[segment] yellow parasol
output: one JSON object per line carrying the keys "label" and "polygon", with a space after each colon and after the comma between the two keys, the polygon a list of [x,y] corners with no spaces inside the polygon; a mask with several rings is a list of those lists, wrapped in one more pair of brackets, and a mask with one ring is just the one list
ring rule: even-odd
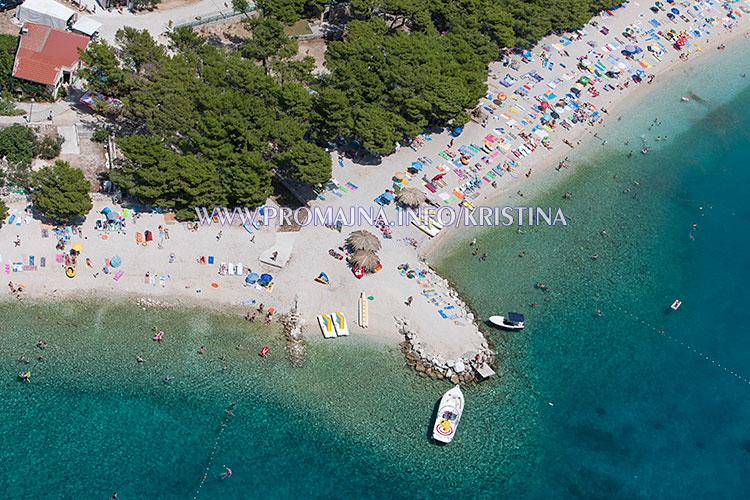
{"label": "yellow parasol", "polygon": [[82,251],[83,248],[81,244],[77,243],[71,247],[74,251],[78,252]]}

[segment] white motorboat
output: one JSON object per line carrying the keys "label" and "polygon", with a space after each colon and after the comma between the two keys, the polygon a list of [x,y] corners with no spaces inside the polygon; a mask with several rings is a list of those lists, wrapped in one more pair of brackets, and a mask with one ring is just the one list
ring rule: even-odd
{"label": "white motorboat", "polygon": [[507,316],[492,316],[487,319],[494,325],[502,328],[514,330],[519,330],[525,328],[525,319],[523,315],[518,313],[509,312]]}
{"label": "white motorboat", "polygon": [[433,430],[433,439],[443,443],[450,443],[454,436],[462,414],[464,406],[464,397],[459,385],[457,385],[444,394],[440,402]]}

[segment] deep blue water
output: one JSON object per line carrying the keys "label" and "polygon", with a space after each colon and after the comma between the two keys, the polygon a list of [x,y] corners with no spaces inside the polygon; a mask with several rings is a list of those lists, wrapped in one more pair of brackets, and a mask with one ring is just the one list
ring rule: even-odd
{"label": "deep blue water", "polygon": [[[472,257],[467,238],[457,243],[440,267],[467,295],[482,317],[514,310],[526,313],[529,326],[522,334],[493,332],[493,337],[509,355],[507,369],[520,379],[528,379],[529,397],[539,398],[538,466],[526,480],[524,498],[747,498],[750,487],[750,368],[746,362],[750,353],[748,297],[750,205],[748,201],[750,140],[744,114],[750,103],[750,91],[733,66],[716,64],[716,74],[683,80],[644,99],[614,130],[597,131],[609,144],[594,143],[585,156],[571,154],[576,172],[551,172],[548,176],[566,176],[556,187],[532,201],[542,206],[560,206],[573,219],[569,227],[527,228],[522,235],[505,228],[478,234],[479,251],[491,254],[484,264]],[[706,101],[683,103],[678,98],[693,90]],[[734,90],[731,98],[716,91],[715,80]],[[638,154],[643,136],[654,149],[646,155]],[[684,302],[678,312],[668,309],[674,298]],[[547,294],[534,286],[538,280],[551,289]],[[564,191],[571,191],[572,199],[562,199]],[[662,123],[649,129],[656,118]]]}

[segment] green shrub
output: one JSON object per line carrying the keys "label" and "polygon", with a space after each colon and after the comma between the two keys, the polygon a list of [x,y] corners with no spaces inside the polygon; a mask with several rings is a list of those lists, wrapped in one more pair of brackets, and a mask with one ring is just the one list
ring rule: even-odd
{"label": "green shrub", "polygon": [[61,150],[61,146],[64,142],[64,138],[60,136],[54,138],[50,136],[44,136],[42,139],[37,141],[35,145],[35,155],[43,159],[51,159],[59,156]]}
{"label": "green shrub", "polygon": [[0,116],[19,116],[27,113],[23,110],[16,108],[14,101],[7,99],[0,99]]}
{"label": "green shrub", "polygon": [[94,132],[92,136],[92,141],[97,142],[102,142],[100,143],[106,142],[108,138],[112,135],[112,132],[104,128],[97,128]]}

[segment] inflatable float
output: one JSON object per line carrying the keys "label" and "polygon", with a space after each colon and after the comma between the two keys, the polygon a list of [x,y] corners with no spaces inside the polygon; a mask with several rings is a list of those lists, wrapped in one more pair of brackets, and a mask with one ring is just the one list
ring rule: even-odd
{"label": "inflatable float", "polygon": [[267,357],[266,356],[270,349],[268,346],[266,346],[259,352],[259,356],[263,357]]}
{"label": "inflatable float", "polygon": [[71,266],[67,266],[65,272],[67,277],[71,278],[75,277],[76,273],[75,269]]}
{"label": "inflatable float", "polygon": [[321,272],[317,278],[315,278],[315,281],[322,284],[327,285],[329,284],[329,279],[325,273]]}

